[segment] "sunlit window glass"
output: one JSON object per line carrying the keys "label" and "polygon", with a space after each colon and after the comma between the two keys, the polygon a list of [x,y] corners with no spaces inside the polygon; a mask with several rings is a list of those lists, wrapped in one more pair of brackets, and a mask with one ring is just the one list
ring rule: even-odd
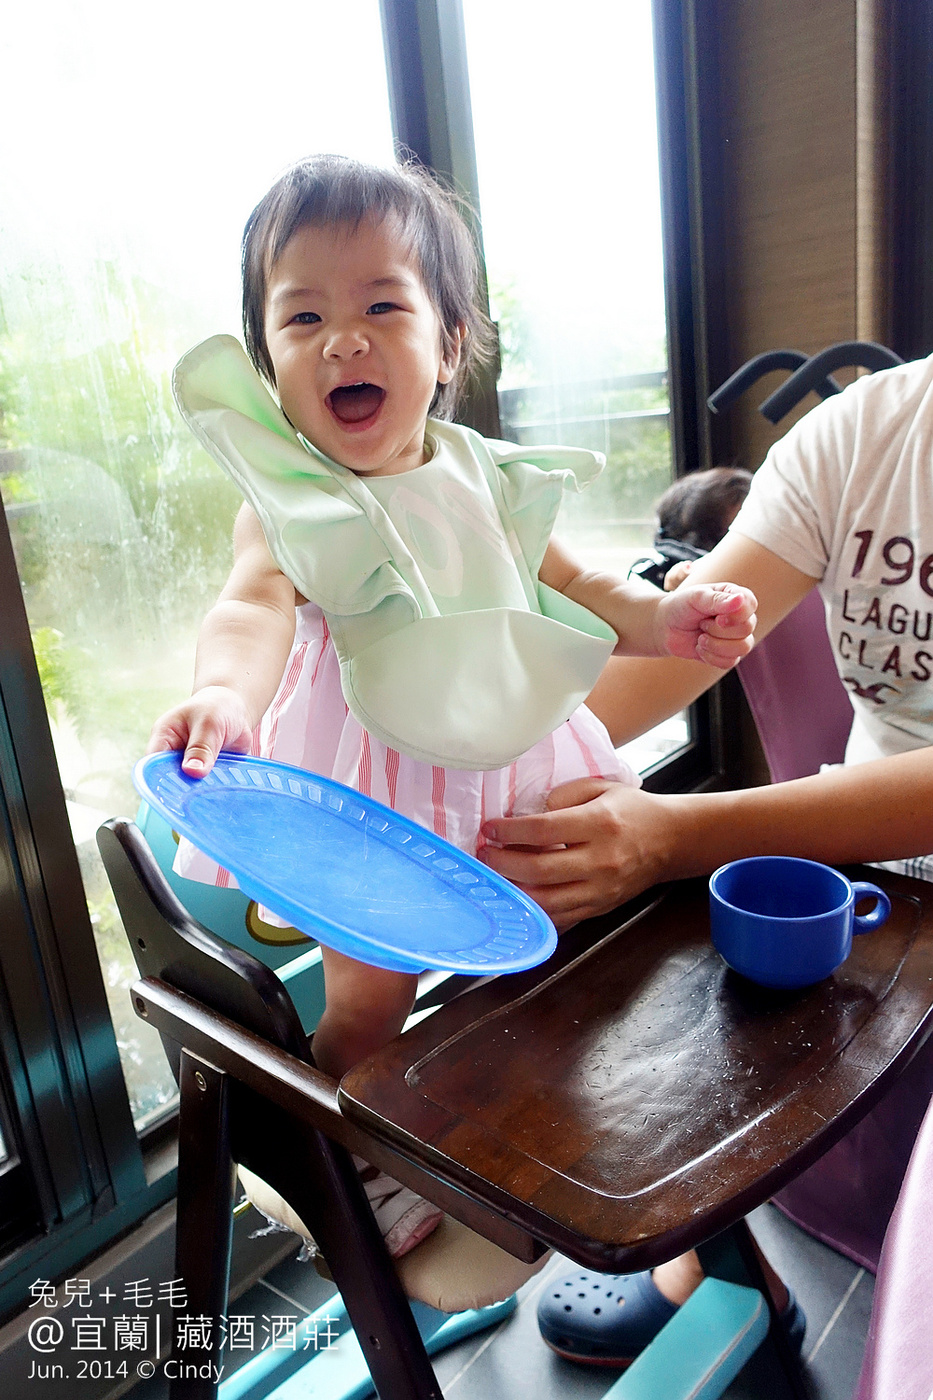
{"label": "sunlit window glass", "polygon": [[[653,504],[672,479],[653,52],[650,0],[585,0],[573,6],[546,0],[530,9],[524,0],[463,0],[491,312],[499,328],[502,362],[499,399],[503,436],[519,443],[567,443],[604,452],[608,468],[592,489],[567,499],[557,527],[567,545],[588,562],[623,574],[653,537]],[[640,742],[632,760],[642,768],[686,742],[686,723],[681,716]]]}
{"label": "sunlit window glass", "polygon": [[93,841],[100,820],[136,810],[129,774],[155,716],[189,690],[197,626],[229,570],[231,526],[239,497],[176,417],[169,390],[170,369],[183,351],[208,334],[239,331],[238,238],[247,214],[284,167],[304,154],[329,150],[382,162],[392,159],[392,145],[377,0],[352,0],[352,6],[282,0],[265,16],[252,5],[200,0],[168,0],[154,11],[107,0],[79,8],[60,0],[11,7],[0,30],[0,110],[5,138],[0,161],[0,486],[10,522],[56,749],[134,1112],[140,1127],[165,1108],[175,1091],[157,1039],[133,1014],[125,991],[133,966]]}

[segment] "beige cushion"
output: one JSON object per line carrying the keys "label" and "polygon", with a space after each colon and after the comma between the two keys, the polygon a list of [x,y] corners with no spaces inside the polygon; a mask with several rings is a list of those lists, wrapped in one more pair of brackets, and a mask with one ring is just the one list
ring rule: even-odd
{"label": "beige cushion", "polygon": [[[483,1307],[507,1298],[543,1267],[549,1256],[545,1255],[533,1264],[525,1264],[450,1216],[445,1216],[437,1230],[396,1263],[396,1269],[406,1294],[441,1311],[452,1313]],[[310,1232],[284,1198],[253,1173],[241,1166],[238,1170],[241,1183],[250,1202],[265,1215],[287,1227],[306,1240],[311,1240]]]}

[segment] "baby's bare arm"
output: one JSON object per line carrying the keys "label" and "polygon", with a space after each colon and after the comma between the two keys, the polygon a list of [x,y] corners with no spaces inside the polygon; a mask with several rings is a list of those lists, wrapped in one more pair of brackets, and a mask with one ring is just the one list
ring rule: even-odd
{"label": "baby's bare arm", "polygon": [[294,638],[296,590],[272,559],[257,517],[245,504],[238,514],[234,532],[234,566],[217,602],[204,619],[198,641],[193,692],[190,698],[161,716],[152,729],[147,752],[185,748],[184,769],[195,777],[208,772],[221,748],[248,750],[251,732],[274,697]]}
{"label": "baby's bare arm", "polygon": [[[654,659],[615,656],[611,658],[587,702],[606,726],[615,744],[624,744],[693,702],[722,675],[711,666],[672,657]],[[761,641],[808,593],[817,580],[792,567],[769,550],[732,530],[715,549],[694,564],[691,576],[707,583],[722,578],[751,589],[758,600],[756,642]]]}
{"label": "baby's bare arm", "polygon": [[641,581],[626,580],[581,566],[554,538],[549,543],[539,574],[542,582],[578,602],[602,618],[615,630],[619,639],[615,655],[655,657],[671,656],[700,661],[718,671],[728,669],[751,650],[754,630],[756,599],[748,589],[731,583],[684,585],[674,594],[666,594]]}

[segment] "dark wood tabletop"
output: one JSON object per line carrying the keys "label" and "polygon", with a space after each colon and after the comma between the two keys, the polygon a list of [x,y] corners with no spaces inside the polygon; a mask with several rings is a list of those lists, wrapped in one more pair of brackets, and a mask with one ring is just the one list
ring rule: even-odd
{"label": "dark wood tabletop", "polygon": [[342,1113],[361,1127],[585,1266],[612,1272],[649,1267],[716,1233],[754,1208],[818,1157],[873,1105],[933,1028],[933,885],[867,868],[851,868],[848,875],[882,884],[892,896],[892,915],[882,930],[855,939],[851,957],[830,979],[797,993],[767,993],[728,971],[710,944],[707,881],[688,881],[650,892],[622,910],[563,935],[552,960],[531,972],[486,980],[432,1015],[343,1078],[338,1095]]}

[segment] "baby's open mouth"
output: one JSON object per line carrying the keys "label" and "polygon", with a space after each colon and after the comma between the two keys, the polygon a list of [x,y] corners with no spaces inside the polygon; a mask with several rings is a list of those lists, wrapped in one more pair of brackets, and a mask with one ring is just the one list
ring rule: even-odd
{"label": "baby's open mouth", "polygon": [[385,396],[385,390],[366,381],[354,384],[341,386],[330,392],[326,401],[335,417],[342,423],[351,424],[362,422],[375,414]]}

